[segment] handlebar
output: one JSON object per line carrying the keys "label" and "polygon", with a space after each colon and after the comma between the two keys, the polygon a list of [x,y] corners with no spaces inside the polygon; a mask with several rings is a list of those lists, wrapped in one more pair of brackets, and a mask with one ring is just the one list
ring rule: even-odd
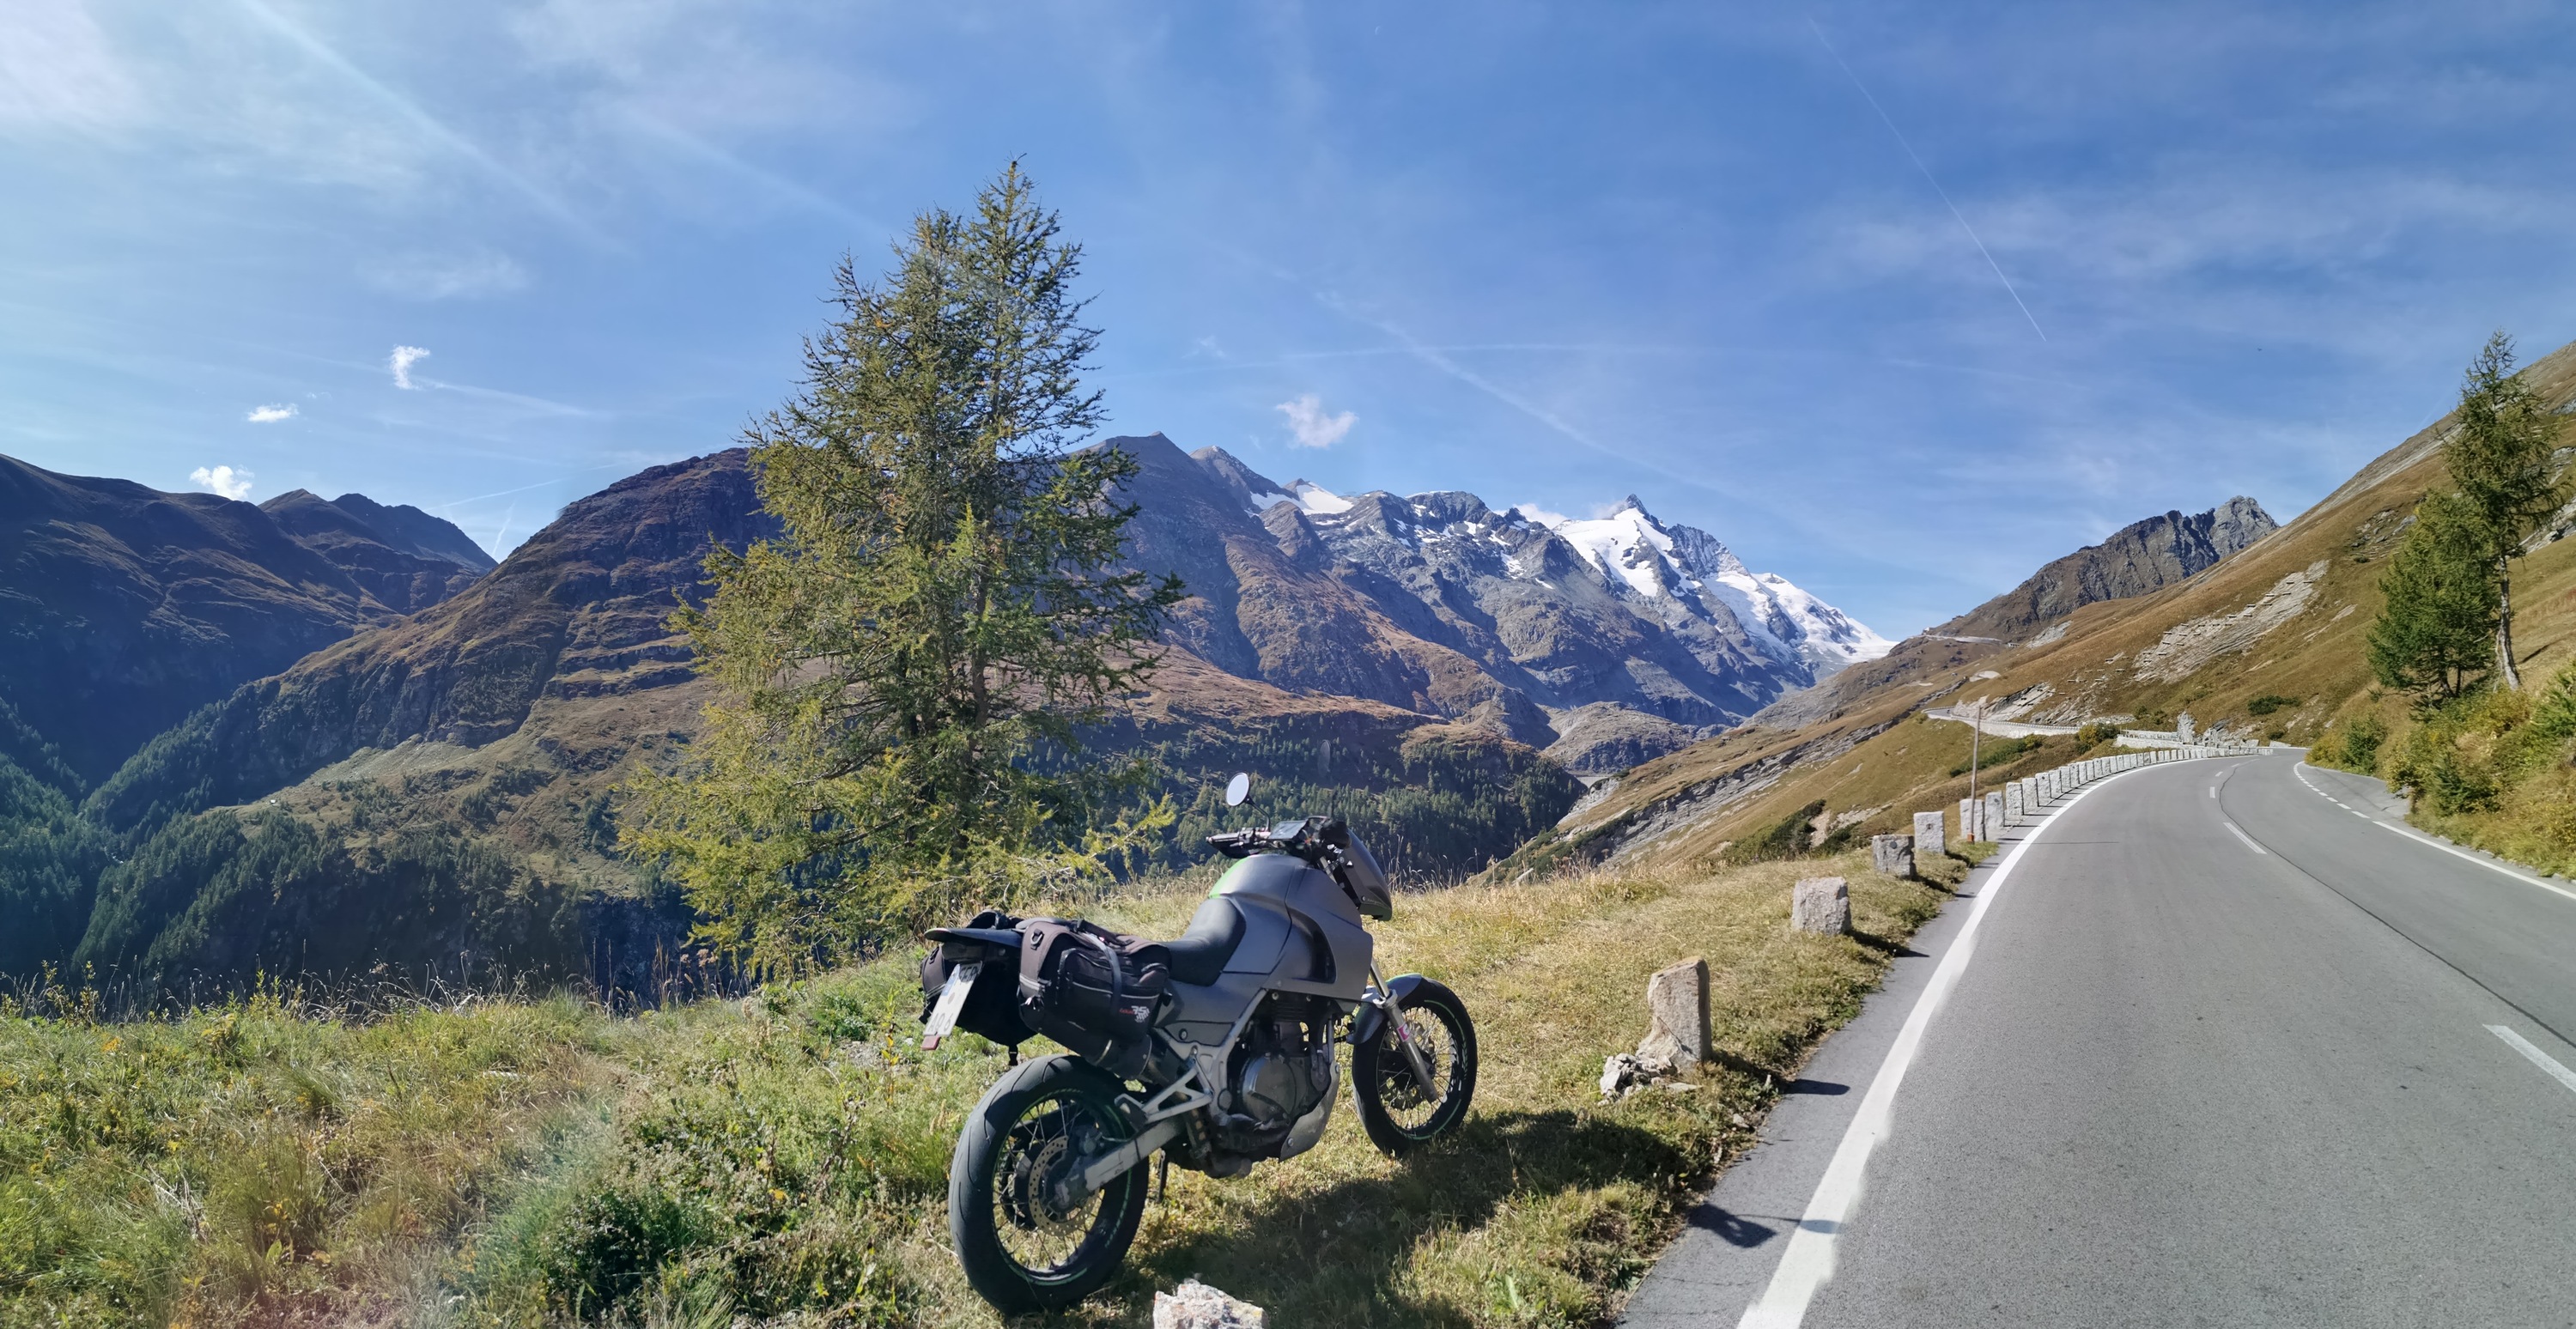
{"label": "handlebar", "polygon": [[1332,831],[1339,829],[1347,836],[1346,825],[1336,818],[1310,816],[1299,821],[1278,823],[1274,826],[1219,833],[1206,837],[1206,842],[1230,858],[1240,859],[1264,851],[1286,852],[1327,870],[1338,866],[1341,856]]}

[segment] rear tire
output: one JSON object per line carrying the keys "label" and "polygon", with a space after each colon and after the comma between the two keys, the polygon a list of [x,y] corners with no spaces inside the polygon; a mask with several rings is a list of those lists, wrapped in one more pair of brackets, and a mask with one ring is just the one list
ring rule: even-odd
{"label": "rear tire", "polygon": [[1133,1137],[1114,1102],[1123,1087],[1109,1075],[1072,1056],[1054,1056],[1026,1062],[1002,1076],[979,1102],[960,1134],[951,1167],[949,1198],[951,1238],[967,1280],[993,1306],[1007,1315],[1053,1310],[1079,1302],[1113,1278],[1138,1229],[1147,1196],[1149,1169],[1141,1162],[1068,1211],[1059,1213],[1044,1199],[1044,1189],[1073,1158]]}
{"label": "rear tire", "polygon": [[[1463,1002],[1441,983],[1423,979],[1369,1041],[1354,1046],[1351,1075],[1360,1118],[1372,1142],[1388,1156],[1400,1156],[1457,1128],[1469,1110],[1476,1078],[1477,1051],[1474,1027]],[[1430,1063],[1433,1083],[1425,1086],[1397,1038],[1398,1019]]]}

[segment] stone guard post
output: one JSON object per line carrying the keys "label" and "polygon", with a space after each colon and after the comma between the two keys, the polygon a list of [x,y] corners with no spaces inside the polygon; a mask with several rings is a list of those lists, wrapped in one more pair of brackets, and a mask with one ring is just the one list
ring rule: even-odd
{"label": "stone guard post", "polygon": [[1980,838],[1998,841],[2006,824],[2004,793],[1992,790],[1984,795],[1984,815],[1981,819],[1981,828],[1988,833]]}
{"label": "stone guard post", "polygon": [[1945,815],[1937,811],[1914,813],[1914,848],[1918,855],[1937,855],[1945,852]]}
{"label": "stone guard post", "polygon": [[1914,848],[1914,836],[1899,834],[1876,835],[1871,838],[1872,864],[1874,870],[1886,875],[1904,879],[1915,877]]}

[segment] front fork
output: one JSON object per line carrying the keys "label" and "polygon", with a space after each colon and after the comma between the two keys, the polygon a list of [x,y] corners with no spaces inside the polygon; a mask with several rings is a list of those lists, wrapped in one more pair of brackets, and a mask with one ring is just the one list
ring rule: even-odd
{"label": "front fork", "polygon": [[1399,1001],[1372,963],[1369,972],[1371,981],[1379,994],[1394,1035],[1425,1094],[1432,1094],[1437,1090],[1429,1061],[1411,1035],[1409,1026],[1403,1017]]}

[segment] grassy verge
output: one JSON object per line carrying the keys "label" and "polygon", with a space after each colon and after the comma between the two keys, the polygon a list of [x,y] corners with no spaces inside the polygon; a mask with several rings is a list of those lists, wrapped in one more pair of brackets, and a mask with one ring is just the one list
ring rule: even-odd
{"label": "grassy verge", "polygon": [[2399,712],[2388,702],[2348,716],[2342,732],[2310,748],[2309,761],[2383,777],[2392,788],[2410,791],[2410,822],[2456,841],[2550,873],[2576,873],[2576,763],[2576,665],[2525,691],[2487,690],[2440,705]]}
{"label": "grassy verge", "polygon": [[[1,1020],[0,1325],[365,1321],[466,1325],[989,1324],[995,1320],[963,1285],[945,1248],[944,1171],[958,1121],[1002,1064],[972,1039],[928,1055],[907,1044],[918,1000],[907,956],[759,998],[619,1019],[568,1001],[493,1004],[356,1022],[272,998],[174,1021],[111,1025],[71,1015]],[[1484,1061],[1476,1111],[1461,1134],[1398,1165],[1379,1157],[1347,1118],[1310,1154],[1222,1183],[1175,1171],[1168,1201],[1151,1206],[1125,1278],[1068,1323],[1143,1324],[1154,1289],[1196,1274],[1299,1325],[1576,1325],[1600,1321],[1662,1248],[1694,1188],[1738,1149],[1817,1039],[1850,1017],[1904,938],[1940,907],[1941,888],[1871,875],[1861,854],[1688,877],[1589,876],[1407,896],[1380,938],[1387,969],[1429,972],[1459,989],[1477,1018]],[[1681,1092],[1656,1090],[1604,1105],[1594,1084],[1602,1059],[1643,1034],[1642,988],[1651,971],[1692,954],[1711,963],[1720,1058]],[[1786,930],[1789,883],[1821,870],[1850,879],[1856,936],[1818,939]],[[1175,930],[1198,892],[1175,886],[1092,910],[1138,932]],[[1926,866],[1954,885],[1966,863],[1943,857]]]}

